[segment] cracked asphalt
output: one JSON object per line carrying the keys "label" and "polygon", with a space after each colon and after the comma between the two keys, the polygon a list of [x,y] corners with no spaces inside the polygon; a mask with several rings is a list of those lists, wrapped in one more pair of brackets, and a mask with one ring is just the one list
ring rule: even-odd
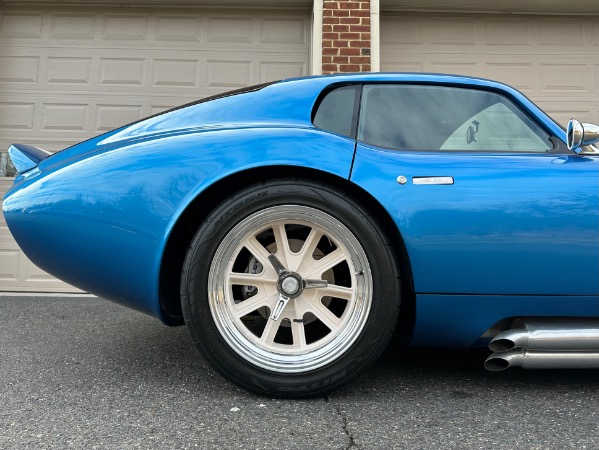
{"label": "cracked asphalt", "polygon": [[446,449],[528,449],[599,448],[599,371],[527,371],[518,369],[492,374],[481,368],[487,351],[405,350],[393,344],[379,363],[355,383],[325,398],[300,401],[275,400],[246,393],[224,380],[211,369],[195,349],[184,327],[168,328],[152,318],[101,299],[86,297],[0,297],[0,449],[55,449],[78,448],[101,449],[157,448],[248,449],[379,449],[399,448]]}

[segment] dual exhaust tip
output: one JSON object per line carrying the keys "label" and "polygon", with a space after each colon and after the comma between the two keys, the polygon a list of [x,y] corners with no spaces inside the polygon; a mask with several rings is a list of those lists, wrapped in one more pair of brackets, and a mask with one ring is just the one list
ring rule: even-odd
{"label": "dual exhaust tip", "polygon": [[515,320],[510,329],[500,333],[491,340],[489,347],[494,353],[488,357],[484,364],[485,368],[490,371],[499,371],[512,367],[522,367],[528,369],[555,369],[560,368],[578,369],[599,368],[599,318],[528,318]]}

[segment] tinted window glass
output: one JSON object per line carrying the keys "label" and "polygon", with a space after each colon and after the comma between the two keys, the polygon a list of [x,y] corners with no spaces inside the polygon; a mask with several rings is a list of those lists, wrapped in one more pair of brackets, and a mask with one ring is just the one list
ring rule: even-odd
{"label": "tinted window glass", "polygon": [[500,151],[545,152],[553,148],[549,135],[506,98],[493,92],[441,86],[409,85],[368,85],[363,88],[360,124],[358,138],[365,143],[388,148],[411,150],[449,150]]}
{"label": "tinted window glass", "polygon": [[339,134],[355,138],[355,115],[360,86],[344,86],[331,91],[324,97],[318,106],[313,122],[316,127]]}

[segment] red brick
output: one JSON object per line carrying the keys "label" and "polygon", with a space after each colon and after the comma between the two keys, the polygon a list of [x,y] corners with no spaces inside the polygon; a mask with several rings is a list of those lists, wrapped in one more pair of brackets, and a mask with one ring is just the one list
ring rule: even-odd
{"label": "red brick", "polygon": [[336,32],[349,32],[349,25],[333,25],[333,31]]}
{"label": "red brick", "polygon": [[322,44],[322,48],[333,47],[333,41],[331,40],[324,40],[323,38]]}
{"label": "red brick", "polygon": [[[350,25],[350,32],[370,32],[370,26],[364,25]],[[358,20],[360,19],[355,19]]]}
{"label": "red brick", "polygon": [[339,2],[333,1],[327,1],[323,3],[323,9],[327,9],[334,10],[339,8]]}
{"label": "red brick", "polygon": [[370,11],[368,10],[351,10],[351,16],[354,17],[370,17]]}
{"label": "red brick", "polygon": [[322,71],[325,72],[333,72],[337,71],[337,65],[335,64],[323,64]]}
{"label": "red brick", "polygon": [[333,10],[332,10],[327,9],[323,10],[323,17],[332,17],[333,15]]}
{"label": "red brick", "polygon": [[349,41],[345,40],[337,40],[333,42],[333,47],[338,48],[345,48],[350,46],[349,43]]}
{"label": "red brick", "polygon": [[[322,63],[324,64],[328,63],[332,63],[334,57],[332,56],[323,56],[322,59]],[[336,56],[335,58],[337,58]]]}
{"label": "red brick", "polygon": [[322,49],[322,54],[325,55],[335,55],[339,54],[339,49],[335,48],[327,47],[323,48]]}
{"label": "red brick", "polygon": [[350,43],[350,47],[365,48],[369,48],[370,46],[370,41],[351,41]]}
{"label": "red brick", "polygon": [[347,17],[342,17],[344,18],[340,18],[340,23],[343,24],[353,24],[357,25],[360,24],[361,18]]}
{"label": "red brick", "polygon": [[345,56],[335,56],[333,57],[332,58],[332,62],[338,64],[347,64],[351,61],[349,61],[349,57]]}
{"label": "red brick", "polygon": [[[345,33],[340,33],[340,39],[355,40],[357,40],[361,38],[361,37],[360,33],[344,32]],[[370,39],[370,36],[368,36],[368,39]],[[365,34],[367,33],[362,33]]]}
{"label": "red brick", "polygon": [[370,26],[370,17],[361,17],[361,24],[364,25]]}
{"label": "red brick", "polygon": [[[329,32],[324,32],[323,30],[322,36],[323,40],[326,39],[338,39],[339,37],[339,33]],[[331,29],[332,31],[332,26]]]}
{"label": "red brick", "polygon": [[323,24],[330,24],[334,25],[339,24],[339,18],[333,17],[324,17],[323,20]]}
{"label": "red brick", "polygon": [[364,10],[366,10],[364,9],[370,10],[370,2],[361,2],[360,4],[360,8]]}
{"label": "red brick", "polygon": [[339,5],[339,9],[355,9],[360,7],[360,5],[358,3],[357,5],[347,1],[341,1]]}
{"label": "red brick", "polygon": [[361,71],[363,72],[367,72],[371,71],[371,65],[369,64],[365,64],[361,66]]}
{"label": "red brick", "polygon": [[360,34],[360,38],[359,39],[363,41],[367,41],[366,40],[370,41],[371,37],[371,36],[370,32],[365,32]]}
{"label": "red brick", "polygon": [[330,24],[323,25],[323,33],[326,32],[332,32],[333,28],[334,27]]}
{"label": "red brick", "polygon": [[[368,56],[353,56],[349,57],[349,63],[354,64],[369,64],[370,62],[370,57]],[[339,56],[340,57],[334,57],[334,63],[339,61],[335,61],[335,58],[343,58]]]}
{"label": "red brick", "polygon": [[360,70],[360,65],[356,64],[348,64],[346,65],[341,65],[339,66],[339,70],[342,72],[359,72]]}
{"label": "red brick", "polygon": [[351,12],[351,10],[347,10],[337,9],[339,10],[334,10],[334,11],[333,15],[336,17],[349,17]]}
{"label": "red brick", "polygon": [[360,55],[360,49],[358,48],[342,48],[340,49],[339,50],[339,55],[358,56]]}

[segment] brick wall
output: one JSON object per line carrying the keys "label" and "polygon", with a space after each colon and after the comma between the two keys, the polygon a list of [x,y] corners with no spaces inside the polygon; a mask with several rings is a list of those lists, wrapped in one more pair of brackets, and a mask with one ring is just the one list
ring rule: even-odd
{"label": "brick wall", "polygon": [[370,0],[349,0],[325,1],[323,5],[322,56],[322,74],[345,72],[363,72],[371,70],[370,61]]}

